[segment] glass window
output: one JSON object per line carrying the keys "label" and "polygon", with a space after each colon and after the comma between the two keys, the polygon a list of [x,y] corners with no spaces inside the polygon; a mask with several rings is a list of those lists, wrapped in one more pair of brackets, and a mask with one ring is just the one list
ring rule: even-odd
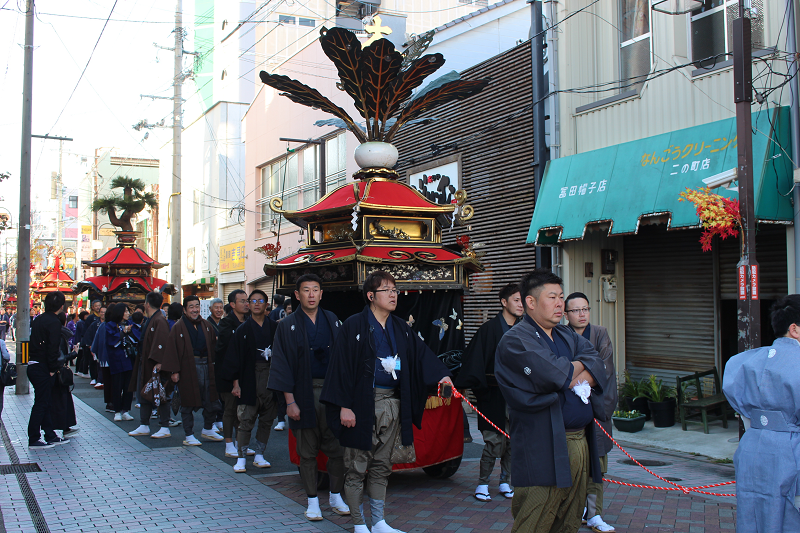
{"label": "glass window", "polygon": [[301,18],[303,17],[299,18],[299,25],[304,26],[313,27],[317,26],[314,19],[306,18]]}
{"label": "glass window", "polygon": [[[707,68],[712,67],[716,64],[731,59],[729,55],[733,50],[733,40],[732,23],[739,15],[738,0],[703,0],[703,6],[690,14],[691,24],[691,58],[697,68]],[[764,0],[752,0],[750,13],[752,49],[759,49],[764,47],[763,31],[764,23]]]}
{"label": "glass window", "polygon": [[78,206],[78,197],[76,196],[69,196],[68,204],[69,208],[77,208]]}
{"label": "glass window", "polygon": [[279,22],[285,24],[295,24],[296,20],[294,16],[283,15],[279,15]]}
{"label": "glass window", "polygon": [[316,145],[311,145],[302,151],[303,177],[302,208],[310,206],[318,199],[319,193],[319,185],[318,154]]}
{"label": "glass window", "polygon": [[299,176],[298,159],[298,154],[292,154],[263,167],[261,171],[261,197],[259,201],[261,205],[261,231],[277,231],[277,221],[283,225],[287,222],[279,220],[269,207],[269,202],[273,197],[283,198],[283,210],[294,211],[298,209],[298,201],[300,189],[298,181]]}
{"label": "glass window", "polygon": [[649,16],[650,12],[650,0],[619,0],[620,26],[620,88],[622,92],[633,90],[640,91],[651,68],[651,40]]}

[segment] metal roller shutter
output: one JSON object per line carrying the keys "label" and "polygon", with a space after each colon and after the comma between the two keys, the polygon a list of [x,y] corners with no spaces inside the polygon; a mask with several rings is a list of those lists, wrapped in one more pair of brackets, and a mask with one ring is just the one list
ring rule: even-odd
{"label": "metal roller shutter", "polygon": [[224,304],[228,302],[228,295],[233,291],[238,289],[245,290],[245,286],[243,280],[242,282],[226,283],[220,285],[221,288],[219,297],[223,300]]}
{"label": "metal roller shutter", "polygon": [[[483,244],[485,273],[470,275],[470,292],[464,296],[464,328],[467,343],[481,325],[501,309],[497,296],[502,287],[511,282],[518,282],[524,273],[535,268],[535,248],[525,245],[534,205],[533,128],[532,112],[523,113],[504,124],[495,132],[487,133],[482,130],[496,125],[500,115],[495,110],[519,110],[531,104],[531,46],[528,42],[462,72],[462,79],[493,78],[492,84],[476,96],[439,107],[435,111],[436,120],[427,125],[417,125],[402,129],[393,142],[400,152],[399,170],[405,175],[407,170],[446,156],[461,154],[461,186],[468,194],[467,203],[474,207],[475,215],[469,222],[470,227],[444,228],[443,243],[454,246],[456,237],[468,233],[473,242]],[[477,138],[451,146],[443,146],[442,154],[432,155],[431,147],[465,139],[473,135]],[[506,72],[515,72],[515,76],[506,76]]]}
{"label": "metal roller shutter", "polygon": [[700,230],[682,230],[666,232],[663,226],[643,226],[637,235],[624,237],[624,252],[626,343],[626,365],[632,376],[637,379],[654,373],[668,384],[674,384],[674,376],[710,369],[715,365],[713,272],[713,257],[711,253],[703,253],[699,244]]}
{"label": "metal roller shutter", "polygon": [[[787,267],[786,229],[784,225],[764,224],[759,224],[756,239],[756,258],[759,264],[760,272],[760,298],[765,299],[775,299],[787,295]],[[737,299],[737,283],[736,266],[740,257],[740,239],[725,239],[720,244],[720,277],[721,299]]]}
{"label": "metal roller shutter", "polygon": [[249,287],[244,290],[248,290],[248,293],[256,289],[259,289],[265,292],[270,300],[271,301],[272,296],[274,288],[274,278],[271,276],[265,276],[259,280],[255,283],[248,286]]}

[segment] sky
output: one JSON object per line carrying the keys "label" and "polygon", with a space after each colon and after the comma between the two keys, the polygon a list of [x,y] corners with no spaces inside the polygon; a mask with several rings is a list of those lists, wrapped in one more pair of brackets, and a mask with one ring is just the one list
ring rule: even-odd
{"label": "sky", "polygon": [[[63,177],[65,185],[77,187],[81,178],[90,170],[96,148],[117,148],[120,155],[158,159],[158,148],[172,136],[169,129],[152,129],[144,141],[145,131],[134,131],[131,126],[144,119],[153,124],[164,118],[167,126],[171,125],[172,101],[139,98],[141,94],[172,96],[173,52],[156,48],[153,43],[168,47],[174,46],[174,2],[154,0],[116,0],[55,0],[40,0],[35,3],[33,75],[33,134],[71,137],[75,141],[63,143]],[[23,48],[25,37],[25,0],[0,0],[0,99],[3,103],[0,119],[0,172],[8,172],[12,177],[0,183],[0,212],[10,211],[15,229],[18,221],[22,112]],[[32,143],[32,195],[48,199],[51,172],[58,170],[59,141],[33,138]],[[16,248],[16,230],[0,235],[0,242],[9,237],[9,254]],[[184,86],[184,98],[195,90],[191,82]],[[85,66],[83,78],[77,83]]]}

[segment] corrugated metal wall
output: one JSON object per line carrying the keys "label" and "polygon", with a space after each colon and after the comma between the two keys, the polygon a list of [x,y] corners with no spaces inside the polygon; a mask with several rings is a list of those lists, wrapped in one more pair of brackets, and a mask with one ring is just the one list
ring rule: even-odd
{"label": "corrugated metal wall", "polygon": [[715,366],[713,255],[703,252],[699,243],[700,230],[665,231],[665,226],[643,226],[638,235],[624,236],[625,258],[625,322],[627,368],[635,378],[654,373],[671,384],[675,376],[709,369]]}
{"label": "corrugated metal wall", "polygon": [[[759,224],[756,239],[756,259],[759,265],[760,298],[765,299],[777,299],[787,294],[787,261],[786,226],[769,224]],[[727,239],[720,243],[720,299],[737,299],[737,282],[736,266],[739,260],[741,239]],[[769,324],[762,324],[762,328],[770,328]]]}
{"label": "corrugated metal wall", "polygon": [[[560,95],[561,157],[728,118],[735,116],[732,67],[692,78],[693,66],[677,70],[647,82],[639,97],[579,114],[575,113],[576,107],[619,94],[618,90],[580,94],[564,93]],[[560,21],[558,34],[559,66],[559,89],[568,90],[617,81],[621,78],[618,61],[619,51],[619,34],[614,28],[618,23],[618,1],[601,2],[590,7],[580,14],[564,21],[565,17],[589,4],[592,0],[568,0],[558,4]],[[652,66],[653,72],[689,62],[686,56],[689,26],[688,15],[672,16],[650,11],[653,58]],[[785,30],[777,41],[784,11],[784,2],[765,2],[764,43],[785,51]],[[774,86],[780,78],[766,76],[755,83],[754,87]],[[789,105],[791,95],[786,91],[782,94],[774,93],[770,100],[778,99],[780,105]],[[775,61],[772,67],[778,71],[785,68],[785,62]],[[754,64],[754,76],[765,66],[762,62]]]}
{"label": "corrugated metal wall", "polygon": [[[444,230],[444,244],[454,244],[456,236],[468,232],[474,242],[484,243],[486,273],[471,277],[469,294],[465,296],[465,331],[468,341],[479,326],[499,310],[497,294],[506,283],[519,281],[523,273],[534,268],[534,248],[524,246],[533,210],[533,144],[532,111],[513,119],[501,119],[531,103],[531,48],[529,42],[462,72],[463,79],[493,78],[492,83],[481,93],[474,97],[438,108],[431,113],[438,120],[426,126],[406,126],[393,142],[400,152],[399,169],[407,180],[407,170],[449,155],[461,154],[461,186],[469,195],[467,202],[475,208],[475,216],[470,222],[471,231],[464,227]],[[457,141],[457,147],[447,149],[436,155],[432,153],[431,144],[444,145]],[[471,140],[465,140],[491,125],[497,126]]]}

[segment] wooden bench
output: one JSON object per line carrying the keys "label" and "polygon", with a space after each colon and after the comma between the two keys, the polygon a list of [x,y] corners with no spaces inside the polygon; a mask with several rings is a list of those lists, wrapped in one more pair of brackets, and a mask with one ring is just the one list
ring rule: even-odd
{"label": "wooden bench", "polygon": [[[687,431],[686,421],[689,416],[701,416],[705,434],[709,433],[708,424],[709,416],[708,409],[721,409],[721,415],[711,415],[711,420],[720,419],[724,428],[728,428],[728,419],[729,407],[726,398],[721,392],[720,379],[716,368],[707,371],[695,373],[689,376],[677,377],[677,385],[678,407],[680,415],[682,430]],[[716,394],[704,397],[701,384],[701,378],[713,375]],[[689,400],[684,397],[682,384],[692,381],[698,398]],[[690,410],[696,410],[700,413],[686,414]]]}

